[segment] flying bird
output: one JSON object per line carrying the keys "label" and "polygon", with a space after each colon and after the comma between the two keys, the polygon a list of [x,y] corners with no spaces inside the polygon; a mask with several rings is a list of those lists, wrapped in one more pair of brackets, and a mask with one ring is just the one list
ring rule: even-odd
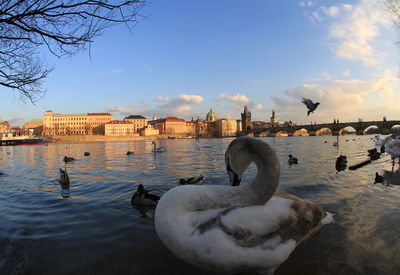
{"label": "flying bird", "polygon": [[302,102],[303,103],[306,105],[308,109],[307,116],[309,116],[309,114],[315,110],[320,103],[319,102],[313,103],[310,99],[302,98],[303,99]]}

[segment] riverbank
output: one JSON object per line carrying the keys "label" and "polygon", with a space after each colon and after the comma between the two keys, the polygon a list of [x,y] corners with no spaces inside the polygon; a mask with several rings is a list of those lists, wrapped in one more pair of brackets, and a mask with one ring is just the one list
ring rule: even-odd
{"label": "riverbank", "polygon": [[130,141],[153,140],[175,139],[182,138],[193,138],[191,137],[184,137],[167,135],[149,136],[115,136],[93,135],[78,135],[80,136],[72,135],[65,136],[56,136],[50,139],[47,139],[49,143],[71,143],[94,142],[107,142]]}

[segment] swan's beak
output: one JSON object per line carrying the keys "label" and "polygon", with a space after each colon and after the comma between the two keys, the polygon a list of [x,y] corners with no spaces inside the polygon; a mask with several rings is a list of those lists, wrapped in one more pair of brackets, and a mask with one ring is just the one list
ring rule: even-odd
{"label": "swan's beak", "polygon": [[240,176],[239,178],[237,174],[232,171],[230,172],[228,172],[230,178],[230,182],[232,186],[238,186],[240,183],[241,179]]}
{"label": "swan's beak", "polygon": [[234,172],[230,166],[229,161],[228,160],[228,164],[226,168],[230,179],[230,184],[233,186],[238,186],[240,184],[241,178]]}

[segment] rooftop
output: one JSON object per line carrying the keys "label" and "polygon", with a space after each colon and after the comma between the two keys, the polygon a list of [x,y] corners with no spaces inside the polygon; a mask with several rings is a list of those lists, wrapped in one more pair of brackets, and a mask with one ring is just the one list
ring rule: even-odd
{"label": "rooftop", "polygon": [[140,115],[131,115],[127,117],[124,118],[127,119],[146,119],[146,118]]}

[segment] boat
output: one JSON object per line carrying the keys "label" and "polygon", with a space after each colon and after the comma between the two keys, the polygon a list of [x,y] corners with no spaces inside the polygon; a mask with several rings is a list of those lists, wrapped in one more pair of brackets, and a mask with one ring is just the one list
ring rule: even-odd
{"label": "boat", "polygon": [[26,145],[41,145],[46,144],[46,140],[33,135],[31,132],[27,131],[22,131],[18,132],[8,132],[0,133],[0,146],[7,146]]}

